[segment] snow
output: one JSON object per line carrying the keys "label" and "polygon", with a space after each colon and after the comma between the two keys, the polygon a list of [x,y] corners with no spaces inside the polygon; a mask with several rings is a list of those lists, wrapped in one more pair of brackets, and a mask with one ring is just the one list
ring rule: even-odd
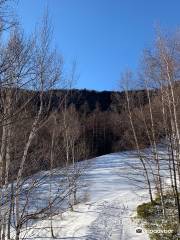
{"label": "snow", "polygon": [[[136,209],[137,205],[143,202],[149,201],[148,196],[148,191],[143,189],[145,187],[144,180],[140,172],[132,178],[130,177],[133,172],[131,165],[139,166],[139,161],[135,156],[133,152],[120,152],[106,155],[79,163],[87,167],[85,172],[79,181],[81,187],[78,194],[80,203],[75,206],[73,211],[67,209],[61,214],[55,215],[52,222],[54,233],[56,239],[108,240],[108,239],[119,240],[145,240],[149,239],[147,234],[143,228],[141,233],[136,233],[136,228],[140,227],[134,217],[136,213]],[[26,232],[25,239],[51,239],[50,226],[50,219],[37,220],[34,224],[26,228]],[[62,172],[58,170],[55,177],[51,180],[53,185],[62,181]],[[40,185],[39,193],[46,195],[49,188],[47,181]],[[21,237],[23,237],[25,231],[21,233]],[[134,178],[141,181],[133,181]]]}

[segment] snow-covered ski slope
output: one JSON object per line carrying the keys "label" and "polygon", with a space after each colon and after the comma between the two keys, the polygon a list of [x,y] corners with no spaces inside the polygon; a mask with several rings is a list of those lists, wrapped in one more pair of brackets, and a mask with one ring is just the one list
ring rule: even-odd
{"label": "snow-covered ski slope", "polygon": [[[137,222],[133,218],[136,212],[136,206],[140,203],[148,201],[148,191],[143,189],[143,182],[137,180],[144,180],[140,173],[134,171],[132,167],[139,165],[139,161],[133,154],[133,152],[123,152],[121,153],[115,153],[95,158],[84,162],[83,164],[89,164],[85,174],[81,178],[81,182],[84,187],[80,189],[81,201],[84,195],[84,200],[75,206],[73,211],[67,210],[61,215],[54,216],[52,223],[55,237],[58,239],[101,240],[113,239],[114,240],[144,240],[149,239],[148,236],[144,230],[140,233],[136,233],[136,228],[139,227]],[[46,219],[47,220],[37,221],[28,232],[26,236],[27,239],[51,239],[50,226],[50,220]]]}

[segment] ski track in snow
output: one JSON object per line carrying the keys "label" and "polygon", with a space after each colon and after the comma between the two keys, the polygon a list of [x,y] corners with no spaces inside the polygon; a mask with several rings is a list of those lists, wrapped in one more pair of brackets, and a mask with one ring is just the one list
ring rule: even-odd
{"label": "ski track in snow", "polygon": [[[53,226],[56,239],[64,239],[69,240],[73,239],[78,240],[147,240],[149,239],[144,230],[141,234],[136,233],[137,223],[132,218],[136,211],[137,205],[148,200],[147,191],[140,188],[136,187],[132,180],[127,178],[133,171],[128,164],[137,165],[139,164],[138,158],[134,157],[133,152],[123,152],[121,153],[117,153],[106,155],[85,161],[84,164],[88,163],[88,168],[85,175],[81,177],[81,183],[85,186],[80,189],[79,195],[81,200],[85,194],[87,199],[75,206],[73,212],[69,210],[65,211],[62,215],[63,216],[57,215],[53,217]],[[50,222],[47,218],[46,220],[38,221],[31,227],[25,239],[51,239],[50,230]],[[142,179],[141,174],[137,174],[136,179]],[[55,175],[58,180],[58,174]],[[43,195],[43,190],[43,186],[41,195]],[[59,177],[61,177],[60,172]]]}
{"label": "ski track in snow", "polygon": [[128,209],[129,208],[124,206],[126,205],[120,205],[119,201],[115,201],[107,202],[109,201],[105,201],[100,204],[99,204],[96,209],[101,212],[99,212],[98,217],[94,220],[89,228],[88,237],[85,239],[89,240],[93,240],[97,239],[102,240],[107,240],[111,239],[113,235],[118,235],[118,239],[122,239],[123,228],[122,217]]}

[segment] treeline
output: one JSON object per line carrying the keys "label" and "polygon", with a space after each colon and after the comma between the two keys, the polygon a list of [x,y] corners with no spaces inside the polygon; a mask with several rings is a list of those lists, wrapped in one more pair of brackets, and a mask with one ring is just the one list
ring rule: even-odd
{"label": "treeline", "polygon": [[[66,161],[66,152],[65,137],[67,129],[68,131],[69,139],[74,139],[74,143],[76,151],[74,154],[75,161],[79,161],[101,155],[117,151],[134,149],[134,144],[127,110],[125,92],[112,92],[108,91],[100,92],[85,90],[69,90],[53,90],[45,92],[43,98],[43,105],[47,107],[48,105],[46,120],[38,130],[34,142],[29,149],[28,158],[25,164],[24,173],[24,177],[40,170],[46,170],[50,168],[50,164],[49,157],[51,141],[51,130],[54,126],[53,119],[56,118],[56,137],[55,141],[58,149],[54,158],[54,167],[63,167]],[[30,100],[25,111],[21,111],[21,117],[24,115],[20,122],[17,120],[15,124],[18,131],[15,135],[16,147],[16,151],[22,147],[22,136],[25,136],[30,129],[33,118],[37,113],[40,102],[39,92],[36,92],[24,90],[18,90],[19,100],[25,102],[28,98]],[[134,105],[134,111],[137,112],[139,103],[140,101],[143,107],[146,105],[148,100],[146,92],[142,89],[137,91],[130,91],[129,93],[133,99]],[[148,142],[142,129],[139,129],[139,136],[141,136],[141,146],[142,148],[148,145]],[[19,162],[18,158],[13,158],[14,164],[12,164],[11,175],[16,175],[17,170],[19,167]],[[155,95],[157,91],[152,91],[151,96]]]}

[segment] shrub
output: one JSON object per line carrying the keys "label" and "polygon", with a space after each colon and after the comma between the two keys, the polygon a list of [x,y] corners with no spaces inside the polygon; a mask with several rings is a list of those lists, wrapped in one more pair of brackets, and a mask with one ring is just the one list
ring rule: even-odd
{"label": "shrub", "polygon": [[137,213],[138,217],[145,219],[149,217],[150,217],[155,214],[157,209],[156,209],[155,205],[156,207],[156,202],[147,202],[149,203],[144,203],[138,206],[137,209]]}

